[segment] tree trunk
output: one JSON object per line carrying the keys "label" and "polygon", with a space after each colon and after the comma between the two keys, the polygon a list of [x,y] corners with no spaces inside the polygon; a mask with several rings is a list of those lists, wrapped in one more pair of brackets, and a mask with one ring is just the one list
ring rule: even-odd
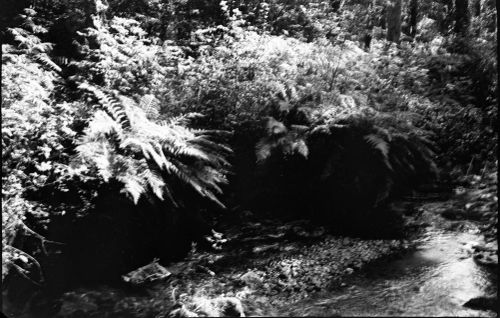
{"label": "tree trunk", "polygon": [[387,4],[386,12],[387,18],[386,17],[387,23],[387,40],[394,42],[399,43],[401,34],[401,0],[389,0]]}
{"label": "tree trunk", "polygon": [[362,38],[364,45],[366,49],[370,49],[371,42],[372,38],[372,34],[374,26],[378,24],[377,21],[378,17],[376,17],[376,12],[377,0],[372,0],[369,5],[368,7],[365,24],[366,24],[366,28],[364,34]]}
{"label": "tree trunk", "polygon": [[467,31],[469,24],[469,23],[468,0],[455,0],[455,10],[454,19],[455,17],[454,32],[457,33],[463,33]]}
{"label": "tree trunk", "polygon": [[410,32],[410,36],[414,38],[416,34],[417,30],[417,26],[418,6],[418,0],[410,0],[409,7],[409,16]]}
{"label": "tree trunk", "polygon": [[102,25],[106,19],[105,13],[109,7],[107,0],[88,0],[83,3],[84,4],[85,18],[85,23],[86,27],[94,28],[98,29]]}

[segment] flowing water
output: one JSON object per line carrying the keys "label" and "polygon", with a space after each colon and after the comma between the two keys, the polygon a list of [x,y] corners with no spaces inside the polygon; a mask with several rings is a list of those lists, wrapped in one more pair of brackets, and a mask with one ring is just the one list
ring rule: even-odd
{"label": "flowing water", "polygon": [[306,315],[331,316],[338,313],[343,316],[477,316],[493,317],[497,315],[495,312],[469,309],[462,305],[469,299],[487,294],[497,294],[497,275],[492,271],[476,264],[470,255],[470,245],[480,240],[480,236],[471,231],[467,233],[453,232],[433,229],[429,231],[420,241],[416,250],[397,260],[373,264],[360,273],[354,275],[345,281],[346,286],[339,290],[322,293],[283,309],[282,315]]}

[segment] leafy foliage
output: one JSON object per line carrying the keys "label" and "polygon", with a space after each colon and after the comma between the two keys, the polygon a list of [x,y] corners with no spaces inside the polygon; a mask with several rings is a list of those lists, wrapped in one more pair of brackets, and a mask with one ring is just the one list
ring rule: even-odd
{"label": "leafy foliage", "polygon": [[[268,122],[268,133],[257,145],[257,158],[261,159],[261,164],[269,176],[274,169],[280,171],[280,177],[274,180],[285,192],[275,196],[280,198],[277,204],[285,207],[289,212],[298,210],[299,216],[305,214],[329,222],[329,226],[336,227],[338,222],[351,223],[359,214],[370,218],[370,212],[388,202],[388,200],[412,189],[420,183],[430,181],[437,177],[437,168],[434,162],[435,158],[430,142],[423,137],[399,127],[393,122],[389,124],[376,114],[364,116],[350,116],[327,121],[319,121],[301,129],[300,134],[293,127],[290,133],[284,125],[271,118]],[[289,175],[301,176],[291,186],[299,188],[291,190],[285,187],[285,183],[291,180]],[[309,207],[301,205],[300,201],[310,202]],[[277,166],[285,166],[285,170],[280,170]],[[295,205],[297,210],[292,210]]]}
{"label": "leafy foliage", "polygon": [[[8,43],[2,45],[2,82],[6,84],[2,92],[3,105],[2,128],[2,181],[3,210],[9,216],[3,219],[3,226],[8,232],[3,242],[3,263],[5,276],[12,267],[25,277],[37,260],[29,254],[45,258],[43,244],[49,240],[36,232],[52,233],[60,231],[54,223],[56,219],[67,218],[69,227],[77,219],[92,211],[95,200],[110,181],[118,180],[135,202],[143,194],[170,199],[172,204],[182,205],[194,196],[184,197],[191,191],[204,198],[222,205],[218,197],[221,193],[220,184],[225,183],[225,172],[229,165],[222,157],[229,153],[229,149],[209,139],[218,132],[186,128],[190,114],[174,118],[167,118],[162,122],[153,122],[146,117],[158,119],[158,103],[150,95],[144,97],[139,105],[132,100],[115,96],[92,84],[96,79],[93,75],[100,67],[96,61],[102,61],[107,54],[116,57],[114,47],[103,44],[87,51],[92,62],[74,60],[65,65],[55,64],[50,57],[52,45],[41,40],[46,30],[29,23],[29,27],[7,29]],[[35,236],[42,244],[35,248],[23,245],[25,235]],[[27,10],[26,20],[35,15],[34,11]],[[68,67],[72,67],[73,75],[68,76]],[[120,87],[109,81],[110,88]],[[90,56],[97,51],[102,53],[98,56]],[[90,38],[93,31],[88,29]]]}
{"label": "leafy foliage", "polygon": [[[30,24],[29,30],[18,28],[6,30],[12,37],[12,44],[2,44],[2,61],[3,65],[2,78],[4,85],[2,92],[2,197],[4,201],[2,209],[5,214],[2,225],[5,230],[3,256],[4,275],[8,273],[8,268],[13,267],[24,275],[22,269],[17,262],[21,260],[21,265],[29,262],[22,259],[34,260],[30,255],[20,251],[22,247],[19,238],[27,235],[41,238],[43,244],[44,239],[29,228],[26,219],[28,215],[38,220],[38,227],[46,227],[47,207],[32,200],[28,194],[35,192],[47,186],[64,191],[64,180],[71,179],[67,164],[69,160],[68,148],[76,134],[72,125],[78,111],[78,104],[60,103],[55,105],[52,99],[58,85],[57,66],[49,59],[51,45],[43,42],[33,32],[44,33],[43,28]],[[25,18],[28,22],[33,14],[32,10],[26,10]]]}
{"label": "leafy foliage", "polygon": [[[48,241],[36,233],[51,234],[79,219],[94,215],[96,222],[83,223],[82,232],[103,220],[95,202],[113,201],[106,205],[153,211],[151,215],[130,213],[112,214],[103,227],[102,241],[111,246],[110,229],[125,232],[117,223],[134,223],[137,217],[146,222],[179,226],[154,235],[173,245],[189,245],[195,235],[182,232],[204,232],[192,224],[213,203],[281,212],[286,216],[297,215],[357,227],[361,216],[372,220],[383,214],[383,206],[401,193],[435,177],[437,164],[451,169],[458,165],[464,172],[477,173],[487,161],[495,161],[497,129],[497,102],[496,11],[492,1],[471,2],[470,21],[456,18],[452,1],[420,1],[416,15],[404,3],[402,18],[404,36],[399,44],[385,42],[385,5],[383,1],[304,1],[174,0],[170,1],[74,0],[45,2],[25,1],[34,9],[25,9],[18,18],[1,20],[10,24],[2,34],[2,130],[2,194],[6,234],[3,241],[4,269],[14,268],[26,276],[35,265]],[[35,247],[22,243],[26,236],[36,237],[40,244]],[[380,229],[390,223],[390,218],[381,218]],[[132,199],[123,204],[119,190]],[[161,210],[163,222],[152,215]],[[101,238],[86,247],[91,251]]]}
{"label": "leafy foliage", "polygon": [[124,185],[123,191],[129,194],[136,204],[141,195],[150,191],[160,199],[168,198],[174,205],[181,195],[170,183],[171,179],[185,183],[199,194],[223,206],[216,196],[222,193],[219,184],[226,182],[224,171],[229,165],[222,155],[230,149],[209,140],[209,135],[214,131],[192,130],[180,125],[186,121],[187,115],[162,123],[156,123],[149,120],[142,109],[132,101],[123,99],[123,103],[93,87],[82,85],[82,89],[88,89],[94,93],[99,103],[106,111],[97,111],[79,141],[76,149],[78,153],[77,159],[83,164],[87,163],[96,168],[99,176],[105,180],[116,179]]}

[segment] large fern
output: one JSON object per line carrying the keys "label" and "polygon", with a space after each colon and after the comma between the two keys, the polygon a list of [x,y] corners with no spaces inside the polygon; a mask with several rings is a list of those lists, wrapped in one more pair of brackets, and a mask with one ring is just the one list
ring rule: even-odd
{"label": "large fern", "polygon": [[80,140],[77,148],[78,154],[76,162],[80,164],[90,164],[97,169],[98,173],[105,181],[116,180],[123,184],[122,192],[127,193],[136,204],[143,194],[153,194],[161,200],[167,199],[175,205],[183,205],[181,187],[187,186],[203,197],[223,206],[218,197],[222,192],[220,185],[226,183],[226,174],[229,164],[224,158],[231,150],[209,139],[212,131],[195,130],[185,127],[186,116],[180,117],[164,122],[153,122],[146,117],[143,105],[139,105],[128,99],[113,96],[89,85],[80,86],[93,93],[100,108],[93,117]]}
{"label": "large fern", "polygon": [[[273,197],[279,197],[286,201],[312,201],[310,214],[321,214],[331,220],[330,215],[345,210],[348,215],[368,212],[387,202],[405,191],[413,189],[421,183],[429,181],[437,176],[437,168],[434,162],[433,144],[417,131],[400,123],[375,113],[370,115],[354,115],[323,121],[316,121],[307,127],[301,126],[299,131],[294,127],[289,127],[272,118],[268,120],[265,134],[256,145],[256,157],[260,166],[267,165],[266,170],[269,174],[278,169],[283,176],[275,180],[291,180],[287,174],[301,176],[299,181],[294,181],[299,189],[290,189],[284,185],[272,187],[284,189],[295,196],[300,192],[301,198],[294,198],[284,193],[273,193]],[[295,161],[290,165],[285,158],[301,156],[305,160]],[[299,203],[282,202],[283,206],[299,206]]]}

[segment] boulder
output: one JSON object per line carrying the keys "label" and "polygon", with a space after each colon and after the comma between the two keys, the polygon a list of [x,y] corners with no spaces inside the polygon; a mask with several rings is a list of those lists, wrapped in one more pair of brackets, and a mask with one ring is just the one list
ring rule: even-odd
{"label": "boulder", "polygon": [[476,297],[471,299],[462,305],[465,307],[473,309],[482,310],[497,310],[498,306],[498,301],[497,296],[479,296],[481,297]]}

